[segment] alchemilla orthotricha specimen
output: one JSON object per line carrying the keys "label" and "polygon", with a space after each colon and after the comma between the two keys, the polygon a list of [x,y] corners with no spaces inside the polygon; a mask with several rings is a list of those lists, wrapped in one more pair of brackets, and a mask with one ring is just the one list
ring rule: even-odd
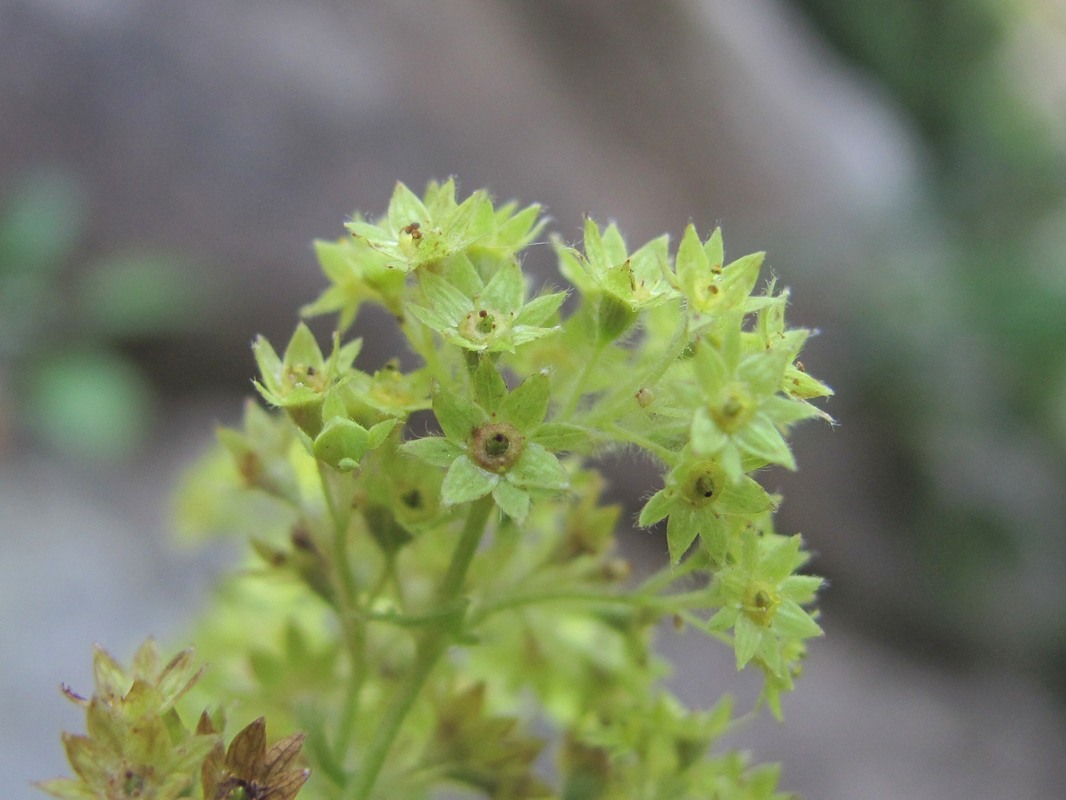
{"label": "alchemilla orthotricha specimen", "polygon": [[[738,668],[755,668],[764,678],[760,701],[777,717],[803,661],[806,640],[822,633],[810,608],[822,579],[799,572],[807,560],[801,539],[773,530],[778,500],[757,479],[766,466],[796,467],[786,436],[797,421],[829,417],[809,402],[831,393],[796,360],[810,332],[785,326],[786,292],[760,280],[761,252],[726,263],[719,230],[704,239],[689,225],[674,253],[665,236],[631,250],[616,227],[585,220],[582,248],[551,239],[568,290],[539,289],[522,270],[521,252],[544,237],[539,207],[496,206],[484,191],[458,202],[453,182],[430,185],[422,198],[398,184],[384,218],[351,220],[342,239],[316,244],[329,286],[304,315],[336,314],[335,331],[325,349],[303,323],[280,351],[261,337],[253,346],[260,373],[256,386],[269,408],[249,402],[241,429],[220,431],[220,447],[191,474],[182,495],[182,524],[190,532],[247,534],[252,544],[247,567],[227,580],[195,634],[200,656],[212,664],[202,677],[187,651],[162,667],[153,643],[141,648],[128,675],[102,650],[96,656],[96,692],[86,700],[88,735],[64,737],[75,777],[40,784],[60,798],[241,798],[245,800],[423,798],[445,787],[463,797],[593,799],[778,798],[776,766],[752,767],[741,754],[712,746],[734,725],[730,699],[704,710],[688,710],[660,684],[666,668],[651,646],[660,622],[705,633],[733,648]],[[646,499],[637,523],[664,539],[671,563],[639,582],[612,549],[620,510],[598,501],[606,479],[589,466],[590,458],[614,450],[637,453],[635,467],[661,476],[661,487]],[[394,318],[407,348],[377,370],[358,367],[361,342],[347,333],[366,304],[385,309],[374,320]],[[275,732],[298,731],[267,747],[264,716]],[[190,730],[178,714],[210,707]]]}

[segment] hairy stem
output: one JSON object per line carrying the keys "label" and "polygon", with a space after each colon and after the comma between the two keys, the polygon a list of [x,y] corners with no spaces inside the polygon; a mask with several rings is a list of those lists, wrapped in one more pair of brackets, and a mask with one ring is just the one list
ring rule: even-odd
{"label": "hairy stem", "polygon": [[[439,627],[426,627],[419,636],[416,645],[414,665],[387,712],[367,750],[358,774],[342,795],[343,800],[365,800],[369,798],[389,752],[408,713],[421,692],[435,665],[451,643],[452,637],[446,629]],[[484,532],[494,501],[490,495],[473,502],[459,541],[456,546],[447,572],[438,591],[438,603],[445,606],[459,597],[469,568]]]}

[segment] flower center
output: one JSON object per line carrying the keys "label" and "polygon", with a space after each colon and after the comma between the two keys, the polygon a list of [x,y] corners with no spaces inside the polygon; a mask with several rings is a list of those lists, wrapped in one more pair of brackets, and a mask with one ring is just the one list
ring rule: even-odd
{"label": "flower center", "polygon": [[507,471],[516,462],[522,451],[524,444],[524,438],[515,427],[507,423],[491,423],[475,428],[472,438],[469,455],[476,464],[485,470],[499,474]]}
{"label": "flower center", "polygon": [[690,505],[697,508],[708,505],[716,499],[718,492],[719,481],[716,477],[713,465],[709,462],[699,462],[691,467],[685,475],[680,487],[680,493],[683,499]]}
{"label": "flower center", "polygon": [[743,611],[748,617],[761,626],[769,627],[780,601],[780,597],[772,585],[764,581],[753,581],[746,590],[743,601]]}
{"label": "flower center", "polygon": [[751,417],[755,410],[755,402],[745,384],[734,382],[725,387],[717,404],[710,406],[708,410],[712,418],[721,430],[727,433],[733,433],[744,425]]}

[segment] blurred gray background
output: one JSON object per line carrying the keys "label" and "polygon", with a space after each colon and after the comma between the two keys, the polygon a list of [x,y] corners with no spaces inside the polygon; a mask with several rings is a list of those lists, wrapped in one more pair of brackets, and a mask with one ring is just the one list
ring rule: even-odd
{"label": "blurred gray background", "polygon": [[[91,643],[98,640],[124,660],[148,633],[179,646],[186,621],[202,607],[226,556],[175,544],[168,527],[170,494],[182,471],[209,442],[216,422],[235,422],[255,370],[248,344],[258,332],[283,341],[299,308],[323,287],[309,242],[338,235],[351,212],[380,213],[398,179],[419,190],[427,180],[456,175],[467,192],[485,185],[499,198],[544,202],[561,236],[578,239],[582,213],[617,221],[631,242],[721,222],[732,258],[760,248],[793,294],[792,322],[820,328],[803,359],[838,392],[828,406],[839,428],[801,427],[794,440],[801,473],[769,477],[785,495],[780,528],[804,532],[831,584],[822,601],[827,639],[814,643],[805,679],[785,703],[786,723],[758,722],[736,739],[759,759],[784,762],[782,785],[814,800],[1066,797],[1066,244],[1066,7],[1051,0],[990,4],[959,0],[549,0],[413,2],[242,0],[0,0],[0,543],[0,768],[9,798],[35,796],[27,782],[66,772],[58,731],[81,729],[80,713],[56,691],[60,681],[88,688]],[[706,703],[726,687],[751,692],[723,654],[693,638],[666,636],[683,696]],[[619,500],[647,495],[657,478],[619,466]],[[626,532],[627,549],[660,560],[666,548],[652,534]],[[371,360],[389,351],[369,317],[358,324]],[[550,254],[534,252],[528,263],[549,281]]]}

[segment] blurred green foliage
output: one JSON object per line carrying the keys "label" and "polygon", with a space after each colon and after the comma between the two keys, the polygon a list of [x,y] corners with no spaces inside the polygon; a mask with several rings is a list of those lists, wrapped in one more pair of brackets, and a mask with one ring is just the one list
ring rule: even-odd
{"label": "blurred green foliage", "polygon": [[0,199],[0,432],[27,433],[65,459],[94,462],[113,460],[130,454],[148,433],[156,399],[145,373],[123,352],[123,345],[142,339],[172,335],[196,324],[201,303],[185,265],[178,259],[156,253],[121,253],[88,260],[82,254],[89,203],[77,181],[65,173],[41,170],[30,175],[18,188]]}
{"label": "blurred green foliage", "polygon": [[894,243],[861,280],[895,285],[890,295],[911,300],[906,306],[883,301],[880,314],[857,310],[855,322],[871,358],[859,369],[868,412],[891,451],[884,457],[906,468],[898,483],[909,490],[897,513],[901,528],[912,532],[927,573],[932,612],[940,617],[942,630],[980,641],[992,632],[1023,649],[1022,659],[1050,662],[1066,648],[1066,589],[1054,577],[1064,565],[1062,484],[1066,479],[1066,157],[1066,118],[1046,102],[1056,66],[1066,69],[1066,40],[1054,5],[1031,0],[1000,4],[978,0],[851,0],[795,0],[839,53],[870,77],[908,117],[926,152],[925,206],[911,211],[915,229],[881,233]]}

